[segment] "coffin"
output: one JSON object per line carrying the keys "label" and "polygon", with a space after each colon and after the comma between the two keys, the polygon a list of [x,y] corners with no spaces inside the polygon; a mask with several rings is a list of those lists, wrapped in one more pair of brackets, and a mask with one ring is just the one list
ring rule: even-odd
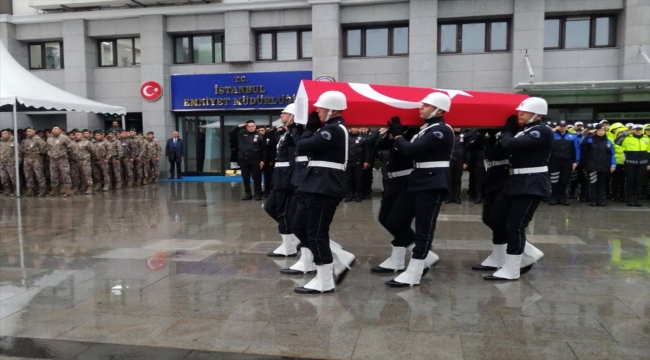
{"label": "coffin", "polygon": [[440,92],[447,93],[452,99],[451,111],[445,115],[446,122],[454,127],[500,127],[504,125],[507,117],[517,113],[515,109],[529,95],[519,94],[470,91],[366,84],[303,80],[296,94],[296,107],[295,122],[305,124],[309,113],[315,110],[313,105],[321,94],[326,91],[333,90],[343,92],[347,99],[347,109],[342,114],[348,126],[386,126],[386,122],[393,116],[399,116],[405,125],[422,125],[423,121],[419,116],[420,101],[428,94],[432,92]]}

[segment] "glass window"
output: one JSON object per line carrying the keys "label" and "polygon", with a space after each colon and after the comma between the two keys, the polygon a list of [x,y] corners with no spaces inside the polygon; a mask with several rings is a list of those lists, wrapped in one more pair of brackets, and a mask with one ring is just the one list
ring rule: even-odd
{"label": "glass window", "polygon": [[392,41],[393,45],[393,49],[392,53],[396,55],[397,54],[408,54],[408,47],[409,43],[408,38],[408,27],[397,27],[393,29],[393,37]]}
{"label": "glass window", "polygon": [[565,30],[565,48],[589,48],[590,24],[590,17],[572,17],[566,19]]}
{"label": "glass window", "polygon": [[595,46],[608,46],[613,45],[613,41],[610,41],[611,37],[611,34],[613,34],[613,20],[609,17],[600,17],[596,18],[595,27]]}
{"label": "glass window", "polygon": [[388,28],[383,28],[381,29],[366,29],[366,56],[388,56]]}
{"label": "glass window", "polygon": [[207,36],[193,36],[193,63],[213,63],[213,39],[211,34]]}
{"label": "glass window", "polygon": [[134,57],[133,50],[133,39],[117,39],[117,50],[118,66],[134,66],[133,61]]}
{"label": "glass window", "polygon": [[462,30],[461,49],[462,53],[480,53],[485,52],[485,23],[479,23],[475,24],[462,24]]}
{"label": "glass window", "polygon": [[258,60],[273,60],[273,33],[261,33],[258,38]]}
{"label": "glass window", "polygon": [[215,56],[214,58],[216,63],[220,63],[223,62],[223,36],[221,35],[215,35],[215,39],[214,46]]}
{"label": "glass window", "polygon": [[101,41],[100,44],[100,66],[114,66],[113,55],[114,54],[113,49],[113,41]]}
{"label": "glass window", "polygon": [[544,26],[544,48],[557,48],[561,46],[559,41],[560,37],[560,19],[546,19]]}
{"label": "glass window", "polygon": [[346,30],[346,56],[361,56],[361,30]]}
{"label": "glass window", "polygon": [[507,50],[508,38],[508,22],[494,22],[490,24],[490,51],[502,51]]}
{"label": "glass window", "polygon": [[189,42],[190,41],[189,37],[177,37],[175,40],[175,59],[176,63],[190,63]]}
{"label": "glass window", "polygon": [[452,53],[457,52],[457,33],[456,35],[457,25],[455,24],[449,24],[445,25],[440,25],[440,48],[442,53],[446,53],[450,52]]}
{"label": "glass window", "polygon": [[297,32],[294,31],[290,32],[279,32],[276,34],[277,50],[277,60],[294,60],[298,58]]}
{"label": "glass window", "polygon": [[140,38],[135,38],[134,41],[134,46],[135,64],[139,65],[140,63],[141,65],[141,47]]}
{"label": "glass window", "polygon": [[312,58],[312,32],[310,31],[305,31],[301,32],[301,58]]}
{"label": "glass window", "polygon": [[30,45],[29,49],[30,53],[30,68],[33,69],[41,69],[43,68],[42,57],[42,45],[40,44],[33,44],[35,45]]}
{"label": "glass window", "polygon": [[46,69],[61,69],[61,51],[59,42],[50,42],[45,44],[45,65]]}

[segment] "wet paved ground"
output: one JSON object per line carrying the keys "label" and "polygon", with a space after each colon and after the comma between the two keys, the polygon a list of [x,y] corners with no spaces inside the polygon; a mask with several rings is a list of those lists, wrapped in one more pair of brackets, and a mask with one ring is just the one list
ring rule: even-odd
{"label": "wet paved ground", "polygon": [[599,209],[575,203],[568,207],[542,205],[530,227],[530,238],[547,256],[518,282],[499,284],[487,282],[469,268],[489,254],[489,233],[480,220],[480,206],[469,203],[445,205],[439,220],[434,249],[442,259],[417,288],[391,289],[382,284],[391,277],[373,275],[368,270],[390,254],[389,237],[376,221],[380,197],[360,203],[341,203],[332,228],[332,238],[359,257],[355,266],[334,294],[315,296],[294,295],[293,288],[305,284],[308,278],[279,275],[279,270],[296,260],[272,260],[264,255],[280,243],[276,226],[261,208],[261,202],[240,202],[240,184],[223,183],[162,183],[157,187],[68,199],[21,199],[21,230],[16,199],[0,198],[0,359],[33,358],[95,359],[110,356],[133,359],[277,359],[283,357],[342,359],[650,359],[650,204],[633,209],[616,204]]}

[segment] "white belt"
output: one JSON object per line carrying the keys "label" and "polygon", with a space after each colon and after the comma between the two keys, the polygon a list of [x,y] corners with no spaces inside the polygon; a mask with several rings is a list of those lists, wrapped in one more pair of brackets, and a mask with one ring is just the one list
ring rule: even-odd
{"label": "white belt", "polygon": [[309,161],[309,158],[306,156],[297,156],[295,159],[296,162],[305,162]]}
{"label": "white belt", "polygon": [[333,162],[325,161],[315,161],[313,160],[309,162],[308,166],[311,167],[321,167],[334,169],[339,170],[345,170],[346,166],[343,164]]}
{"label": "white belt", "polygon": [[395,172],[390,172],[387,174],[389,178],[394,178],[406,176],[412,173],[413,169],[408,169],[404,170]]}
{"label": "white belt", "polygon": [[503,160],[495,161],[484,161],[485,167],[487,169],[488,169],[495,166],[509,165],[509,160],[507,159]]}
{"label": "white belt", "polygon": [[275,165],[275,167],[289,167],[291,165],[290,162],[276,162]]}
{"label": "white belt", "polygon": [[538,167],[534,167],[515,169],[510,169],[510,174],[513,175],[530,174],[537,173],[541,173],[548,172],[548,167],[546,166],[542,166]]}
{"label": "white belt", "polygon": [[415,164],[415,168],[443,168],[451,166],[449,161],[431,161],[429,162],[416,162]]}

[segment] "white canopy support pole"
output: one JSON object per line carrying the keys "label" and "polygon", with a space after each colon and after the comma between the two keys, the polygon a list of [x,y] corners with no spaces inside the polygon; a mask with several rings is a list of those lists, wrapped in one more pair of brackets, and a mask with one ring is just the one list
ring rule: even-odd
{"label": "white canopy support pole", "polygon": [[526,52],[525,57],[524,59],[527,66],[530,77],[530,83],[533,83],[534,81],[535,74],[534,73],[533,68],[530,61],[529,55],[527,53],[527,49]]}
{"label": "white canopy support pole", "polygon": [[15,171],[15,176],[16,182],[13,184],[15,188],[14,192],[18,198],[21,196],[20,190],[21,188],[20,180],[19,151],[19,142],[17,120],[17,111],[18,103],[15,99],[13,107],[13,117],[14,139],[14,149]]}
{"label": "white canopy support pole", "polygon": [[126,130],[125,119],[125,114],[123,114],[121,115],[122,125],[122,129],[125,130]]}
{"label": "white canopy support pole", "polygon": [[646,53],[641,50],[641,45],[639,48],[639,53],[643,56],[646,61],[650,66],[650,58]]}
{"label": "white canopy support pole", "polygon": [[16,198],[17,204],[17,215],[18,235],[20,251],[20,262],[22,273],[22,284],[25,285],[26,283],[26,276],[27,278],[25,266],[24,247],[23,230],[22,225],[22,221],[21,200],[19,196]]}

